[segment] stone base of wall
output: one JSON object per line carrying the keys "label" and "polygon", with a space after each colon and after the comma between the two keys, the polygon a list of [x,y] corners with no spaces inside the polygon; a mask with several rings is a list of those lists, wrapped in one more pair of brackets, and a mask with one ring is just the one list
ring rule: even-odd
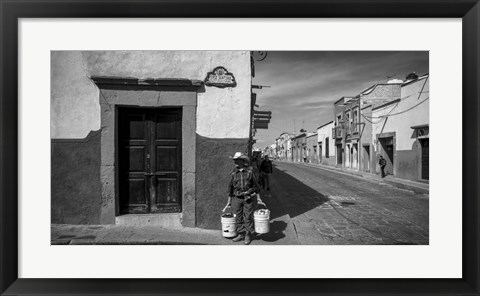
{"label": "stone base of wall", "polygon": [[57,224],[100,224],[100,207],[101,197],[100,174],[100,131],[90,132],[90,134],[84,139],[71,139],[67,140],[55,139],[51,141],[51,222]]}
{"label": "stone base of wall", "polygon": [[234,163],[229,157],[238,152],[246,153],[248,146],[248,138],[242,139],[215,139],[202,137],[197,134],[196,167],[196,223],[197,227],[213,229],[221,229],[220,217],[221,212],[227,202],[228,190],[228,186],[230,173],[234,168]]}
{"label": "stone base of wall", "polygon": [[[100,131],[90,133],[87,138],[78,140],[52,140],[52,151],[51,155],[52,175],[51,222],[57,224],[100,224],[101,199],[100,168]],[[246,153],[248,145],[248,139],[217,139],[205,138],[197,135],[196,154],[196,218],[196,227],[215,229],[221,229],[220,219],[221,211],[227,202],[227,191],[230,173],[234,167],[233,161],[228,157],[234,155],[236,151]]]}
{"label": "stone base of wall", "polygon": [[328,157],[330,158],[322,157],[322,164],[327,165],[335,166],[336,163],[335,158],[336,157],[332,156]]}
{"label": "stone base of wall", "polygon": [[395,166],[396,164],[396,177],[417,181],[419,178],[419,165],[418,161],[419,157],[417,154],[417,151],[411,150],[397,150],[396,153]]}

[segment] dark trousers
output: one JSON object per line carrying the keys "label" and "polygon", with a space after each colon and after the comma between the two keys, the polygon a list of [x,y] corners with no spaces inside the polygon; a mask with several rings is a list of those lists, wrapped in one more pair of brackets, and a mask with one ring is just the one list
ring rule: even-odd
{"label": "dark trousers", "polygon": [[385,171],[385,166],[380,166],[381,170],[381,174],[382,178],[386,176]]}
{"label": "dark trousers", "polygon": [[253,197],[247,200],[240,198],[236,197],[232,197],[232,210],[236,215],[237,233],[250,234],[254,233],[254,220],[253,216],[255,205],[255,201],[256,197]]}
{"label": "dark trousers", "polygon": [[270,180],[270,175],[272,175],[267,173],[263,173],[261,174],[262,180],[262,188],[264,189],[268,188],[269,190]]}

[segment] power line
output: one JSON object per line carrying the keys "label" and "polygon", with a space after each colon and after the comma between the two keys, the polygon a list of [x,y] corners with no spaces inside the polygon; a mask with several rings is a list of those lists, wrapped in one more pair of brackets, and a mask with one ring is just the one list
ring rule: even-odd
{"label": "power line", "polygon": [[[387,118],[387,117],[399,115],[409,111],[420,105],[429,99],[429,97],[426,97],[426,98],[417,104],[405,110],[398,112],[399,113],[390,114],[398,105],[400,102],[400,101],[392,108],[388,114],[376,117],[369,117],[372,119],[376,119]],[[427,81],[428,81],[429,77],[427,77],[421,89],[417,98],[417,101],[421,96],[422,94]],[[407,98],[411,96],[411,95],[401,100],[402,101]]]}
{"label": "power line", "polygon": [[[387,114],[387,116],[398,106],[399,102],[396,102],[396,103],[392,108]],[[386,116],[378,117],[366,116],[362,114],[362,116],[371,118],[371,119],[376,118],[376,119],[385,117]]]}
{"label": "power line", "polygon": [[[387,117],[399,115],[409,111],[413,109],[423,103],[429,99],[429,96],[422,101],[415,105],[405,110],[401,111],[397,113],[384,115],[376,117],[369,117],[372,119],[378,119],[387,118]],[[391,112],[394,108],[392,108]],[[363,114],[362,117],[363,115],[365,119],[365,117]]]}
{"label": "power line", "polygon": [[401,114],[402,114],[413,109],[429,99],[429,97],[425,98],[424,100],[413,106],[408,109],[405,110],[394,114],[390,114],[386,116],[381,116],[378,118],[384,117],[395,116]]}
{"label": "power line", "polygon": [[383,121],[384,120],[386,119],[382,118],[377,122],[374,122],[370,120],[364,115],[362,113],[362,117],[364,117],[364,119],[373,124],[377,124]]}

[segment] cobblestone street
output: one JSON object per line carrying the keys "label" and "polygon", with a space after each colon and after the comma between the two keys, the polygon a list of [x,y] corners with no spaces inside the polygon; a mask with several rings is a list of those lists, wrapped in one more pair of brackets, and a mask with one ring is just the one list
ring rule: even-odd
{"label": "cobblestone street", "polygon": [[272,211],[272,224],[281,221],[292,226],[299,244],[428,244],[429,222],[429,196],[402,189],[386,184],[332,171],[309,165],[276,161],[271,181],[271,191],[263,193],[263,198],[267,205]]}
{"label": "cobblestone street", "polygon": [[[252,245],[362,245],[403,244],[429,244],[429,198],[428,194],[415,193],[383,182],[377,179],[370,179],[324,168],[316,165],[275,161],[274,172],[271,179],[271,191],[261,191],[262,198],[271,211],[270,224],[270,232],[253,238]],[[242,245],[222,237],[220,230],[193,228],[171,229],[148,226],[139,227],[115,225],[58,225],[52,224],[52,244],[211,244]]]}

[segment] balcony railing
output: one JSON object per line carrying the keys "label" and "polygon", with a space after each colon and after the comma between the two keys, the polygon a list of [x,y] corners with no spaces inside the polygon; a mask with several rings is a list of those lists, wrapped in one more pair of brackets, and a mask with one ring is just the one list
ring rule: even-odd
{"label": "balcony railing", "polygon": [[342,137],[342,128],[341,126],[337,126],[332,129],[332,138],[335,139],[341,139]]}
{"label": "balcony railing", "polygon": [[345,124],[345,123],[341,125],[333,128],[332,131],[332,138],[335,139],[340,139],[347,135],[351,135],[359,132],[359,128],[358,124],[352,124],[354,123]]}
{"label": "balcony railing", "polygon": [[358,132],[358,124],[351,123],[350,125],[349,123],[347,130],[347,134],[359,133]]}

